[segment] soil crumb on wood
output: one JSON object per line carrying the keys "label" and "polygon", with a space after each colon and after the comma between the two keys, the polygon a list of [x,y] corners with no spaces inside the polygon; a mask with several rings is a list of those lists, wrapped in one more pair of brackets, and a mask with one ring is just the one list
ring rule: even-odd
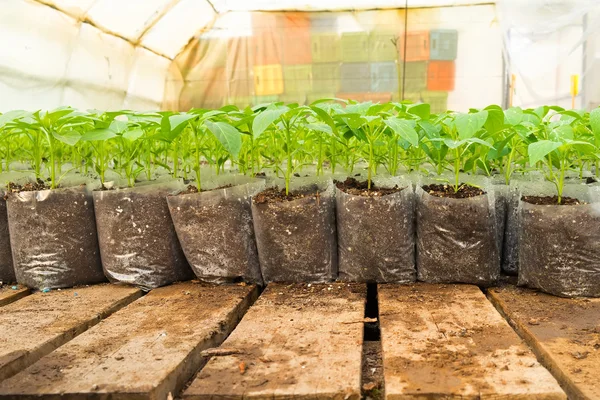
{"label": "soil crumb on wood", "polygon": [[426,185],[422,187],[426,192],[433,196],[449,198],[460,199],[475,197],[486,194],[486,192],[479,188],[463,183],[459,184],[459,190],[455,191],[453,185],[445,184],[434,184]]}
{"label": "soil crumb on wood", "polygon": [[363,345],[362,372],[362,381],[361,383],[362,399],[369,400],[380,400],[384,399],[384,381],[381,345],[381,341],[365,341]]}
{"label": "soil crumb on wood", "polygon": [[585,203],[575,198],[567,197],[562,197],[561,202],[558,202],[558,196],[523,196],[521,200],[531,204],[538,205],[576,205],[585,204]]}
{"label": "soil crumb on wood", "polygon": [[281,189],[277,186],[266,189],[254,196],[254,202],[257,204],[273,203],[296,200],[301,198],[310,197],[319,197],[319,192],[305,191],[290,191],[287,196],[285,192],[285,189]]}
{"label": "soil crumb on wood", "polygon": [[371,185],[371,189],[368,189],[368,181],[361,182],[354,178],[349,177],[344,181],[335,181],[336,187],[346,193],[357,196],[374,197],[379,197],[399,192],[405,188],[400,188],[396,185],[392,188],[385,188],[379,187],[372,183]]}
{"label": "soil crumb on wood", "polygon": [[31,182],[26,183],[22,185],[13,182],[9,182],[7,186],[7,193],[15,193],[31,191],[37,191],[51,189],[42,179],[37,179],[37,181]]}

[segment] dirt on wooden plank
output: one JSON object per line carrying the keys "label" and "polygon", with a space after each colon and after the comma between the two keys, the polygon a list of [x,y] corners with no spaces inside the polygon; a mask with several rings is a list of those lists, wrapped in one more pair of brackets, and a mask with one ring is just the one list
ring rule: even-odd
{"label": "dirt on wooden plank", "polygon": [[305,397],[325,399],[359,399],[361,391],[361,359],[364,318],[365,285],[335,283],[331,284],[296,284],[292,285],[270,284],[222,346],[223,354],[213,356],[184,393],[184,400],[210,397],[268,399],[276,398]]}
{"label": "dirt on wooden plank", "polygon": [[30,294],[30,290],[22,285],[14,284],[8,284],[4,285],[0,284],[0,307],[9,304],[22,298]]}
{"label": "dirt on wooden plank", "polygon": [[142,293],[138,289],[107,284],[52,291],[47,293],[38,292],[1,308],[0,316],[0,382],[30,365],[45,355],[72,339],[111,314],[140,297]]}
{"label": "dirt on wooden plank", "polygon": [[220,344],[233,328],[258,293],[255,285],[212,285],[187,282],[156,289],[142,298],[50,354],[22,372],[0,384],[0,398],[6,397],[19,399],[40,398],[85,399],[96,396],[114,399],[149,398],[162,400],[175,395],[203,364],[202,351]]}
{"label": "dirt on wooden plank", "polygon": [[488,295],[496,306],[507,318],[538,356],[541,361],[553,374],[568,394],[570,399],[600,399],[600,299],[570,299],[553,296],[527,289],[508,286],[489,290]]}
{"label": "dirt on wooden plank", "polygon": [[384,388],[384,381],[382,355],[381,342],[379,341],[365,341],[363,345],[362,376],[362,399],[369,400],[383,400],[385,395]]}
{"label": "dirt on wooden plank", "polygon": [[466,285],[447,285],[418,284],[406,286],[379,285],[379,305],[386,395],[386,399],[415,398],[469,398],[478,399],[484,397],[547,399],[566,399],[565,395],[555,380],[546,369],[539,364],[532,353],[476,286]]}

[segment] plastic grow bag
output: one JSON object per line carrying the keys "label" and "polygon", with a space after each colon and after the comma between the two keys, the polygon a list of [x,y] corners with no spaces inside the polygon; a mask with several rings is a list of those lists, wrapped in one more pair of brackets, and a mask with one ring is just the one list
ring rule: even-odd
{"label": "plastic grow bag", "polygon": [[251,196],[265,187],[264,179],[253,179],[242,176],[225,176],[203,185],[209,187],[234,186],[196,193],[182,194],[167,197],[170,213],[180,242],[188,262],[198,278],[203,281],[215,283],[231,282],[241,279],[247,282],[262,284],[262,278],[258,258],[252,219],[251,204]]}
{"label": "plastic grow bag", "polygon": [[98,244],[92,197],[88,186],[80,186],[59,189],[14,193],[8,194],[7,203],[10,237],[15,273],[17,282],[36,289],[51,288],[61,288],[101,282],[106,280],[102,268]]}
{"label": "plastic grow bag", "polygon": [[433,196],[423,190],[422,186],[433,182],[419,182],[416,188],[417,207],[417,272],[418,280],[429,282],[453,282],[474,284],[482,286],[490,286],[496,282],[500,274],[500,257],[497,228],[495,197],[493,187],[485,180],[474,181],[476,177],[469,177],[460,181],[481,185],[486,194],[475,197],[463,199],[446,198]]}
{"label": "plastic grow bag", "polygon": [[10,241],[7,210],[7,206],[6,202],[3,198],[5,194],[5,191],[0,191],[0,215],[0,282],[5,283],[11,283],[16,282],[16,277],[14,272],[12,255]]}
{"label": "plastic grow bag", "polygon": [[404,189],[398,192],[379,197],[369,197],[350,194],[336,188],[336,206],[338,245],[339,279],[348,282],[407,283],[416,281],[414,222],[414,191],[411,182],[396,178],[374,179],[377,187],[388,188],[396,186]]}
{"label": "plastic grow bag", "polygon": [[98,191],[93,192],[102,262],[106,276],[113,282],[119,282],[134,285],[147,290],[175,282],[192,278],[193,274],[186,260],[176,235],[167,204],[166,196],[179,190],[183,187],[181,182],[176,181],[157,184],[150,184],[132,188]]}
{"label": "plastic grow bag", "polygon": [[318,192],[318,196],[311,195],[291,201],[258,204],[252,200],[252,213],[262,275],[265,282],[327,282],[337,278],[337,248],[335,216],[335,203],[333,182],[329,180],[312,183],[296,178],[293,190],[305,191],[311,194]]}
{"label": "plastic grow bag", "polygon": [[[565,196],[574,197],[588,203],[579,205],[534,205],[521,200],[519,204],[520,226],[519,276],[518,281],[519,285],[535,288],[550,294],[567,297],[587,296],[600,298],[600,205],[597,188],[590,188],[583,185],[565,185]],[[557,189],[551,184],[538,184],[529,186],[522,195],[554,195]]]}

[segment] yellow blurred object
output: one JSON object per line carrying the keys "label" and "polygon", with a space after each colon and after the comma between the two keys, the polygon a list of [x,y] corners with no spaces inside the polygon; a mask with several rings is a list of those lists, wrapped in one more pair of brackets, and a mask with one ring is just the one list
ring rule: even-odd
{"label": "yellow blurred object", "polygon": [[579,93],[579,75],[571,75],[571,95],[573,96],[577,96]]}
{"label": "yellow blurred object", "polygon": [[255,95],[260,96],[276,95],[284,93],[284,83],[283,78],[282,65],[278,64],[273,64],[271,65],[253,66],[254,73]]}

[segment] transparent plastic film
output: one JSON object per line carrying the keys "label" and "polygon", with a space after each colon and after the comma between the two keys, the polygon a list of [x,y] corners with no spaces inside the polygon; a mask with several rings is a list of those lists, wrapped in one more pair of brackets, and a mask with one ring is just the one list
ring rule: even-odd
{"label": "transparent plastic film", "polygon": [[166,197],[182,189],[183,185],[179,180],[155,184],[148,184],[133,188],[98,191],[93,192],[98,232],[103,267],[106,275],[111,281],[134,285],[147,290],[182,280],[190,279],[193,275],[178,241],[168,208]]}
{"label": "transparent plastic film", "polygon": [[255,195],[252,202],[252,213],[259,257],[264,282],[326,282],[334,280],[337,276],[337,247],[335,217],[335,203],[333,182],[329,179],[320,181],[297,179],[293,183],[293,190],[305,193],[305,197],[289,201],[280,201],[257,204]]}
{"label": "transparent plastic film", "polygon": [[[564,195],[577,199],[586,204],[572,205],[536,205],[520,200],[519,205],[519,285],[535,288],[550,294],[567,297],[600,297],[600,254],[597,247],[600,242],[600,201],[597,187],[589,187],[583,184],[565,185]],[[538,183],[523,189],[522,196],[551,196],[556,194],[556,188],[551,183]]]}
{"label": "transparent plastic film", "polygon": [[251,196],[265,188],[264,179],[249,178],[244,176],[231,176],[224,175],[203,183],[204,191],[196,193],[183,193],[166,197],[178,238],[187,259],[193,271],[200,280],[213,283],[235,282],[241,280],[251,283],[262,284],[262,279],[255,239],[251,208]]}
{"label": "transparent plastic film", "polygon": [[416,192],[417,203],[416,207],[417,229],[417,265],[418,279],[427,282],[455,282],[475,284],[482,286],[489,286],[495,283],[500,273],[500,255],[498,244],[495,195],[493,187],[487,179],[473,176],[466,176],[460,181],[479,186],[486,193],[472,198],[458,199],[434,196],[423,190],[422,186],[439,181],[422,180],[417,183]]}
{"label": "transparent plastic film", "polygon": [[92,197],[86,185],[70,188],[14,193],[8,195],[7,204],[11,246],[17,282],[36,289],[51,288],[61,288],[101,282],[105,280],[101,265]]}
{"label": "transparent plastic film", "polygon": [[402,188],[399,192],[373,197],[351,194],[336,188],[336,217],[338,240],[339,280],[354,282],[401,283],[415,282],[416,276],[414,243],[414,192],[411,182],[397,178],[375,178],[374,183],[379,188]]}

